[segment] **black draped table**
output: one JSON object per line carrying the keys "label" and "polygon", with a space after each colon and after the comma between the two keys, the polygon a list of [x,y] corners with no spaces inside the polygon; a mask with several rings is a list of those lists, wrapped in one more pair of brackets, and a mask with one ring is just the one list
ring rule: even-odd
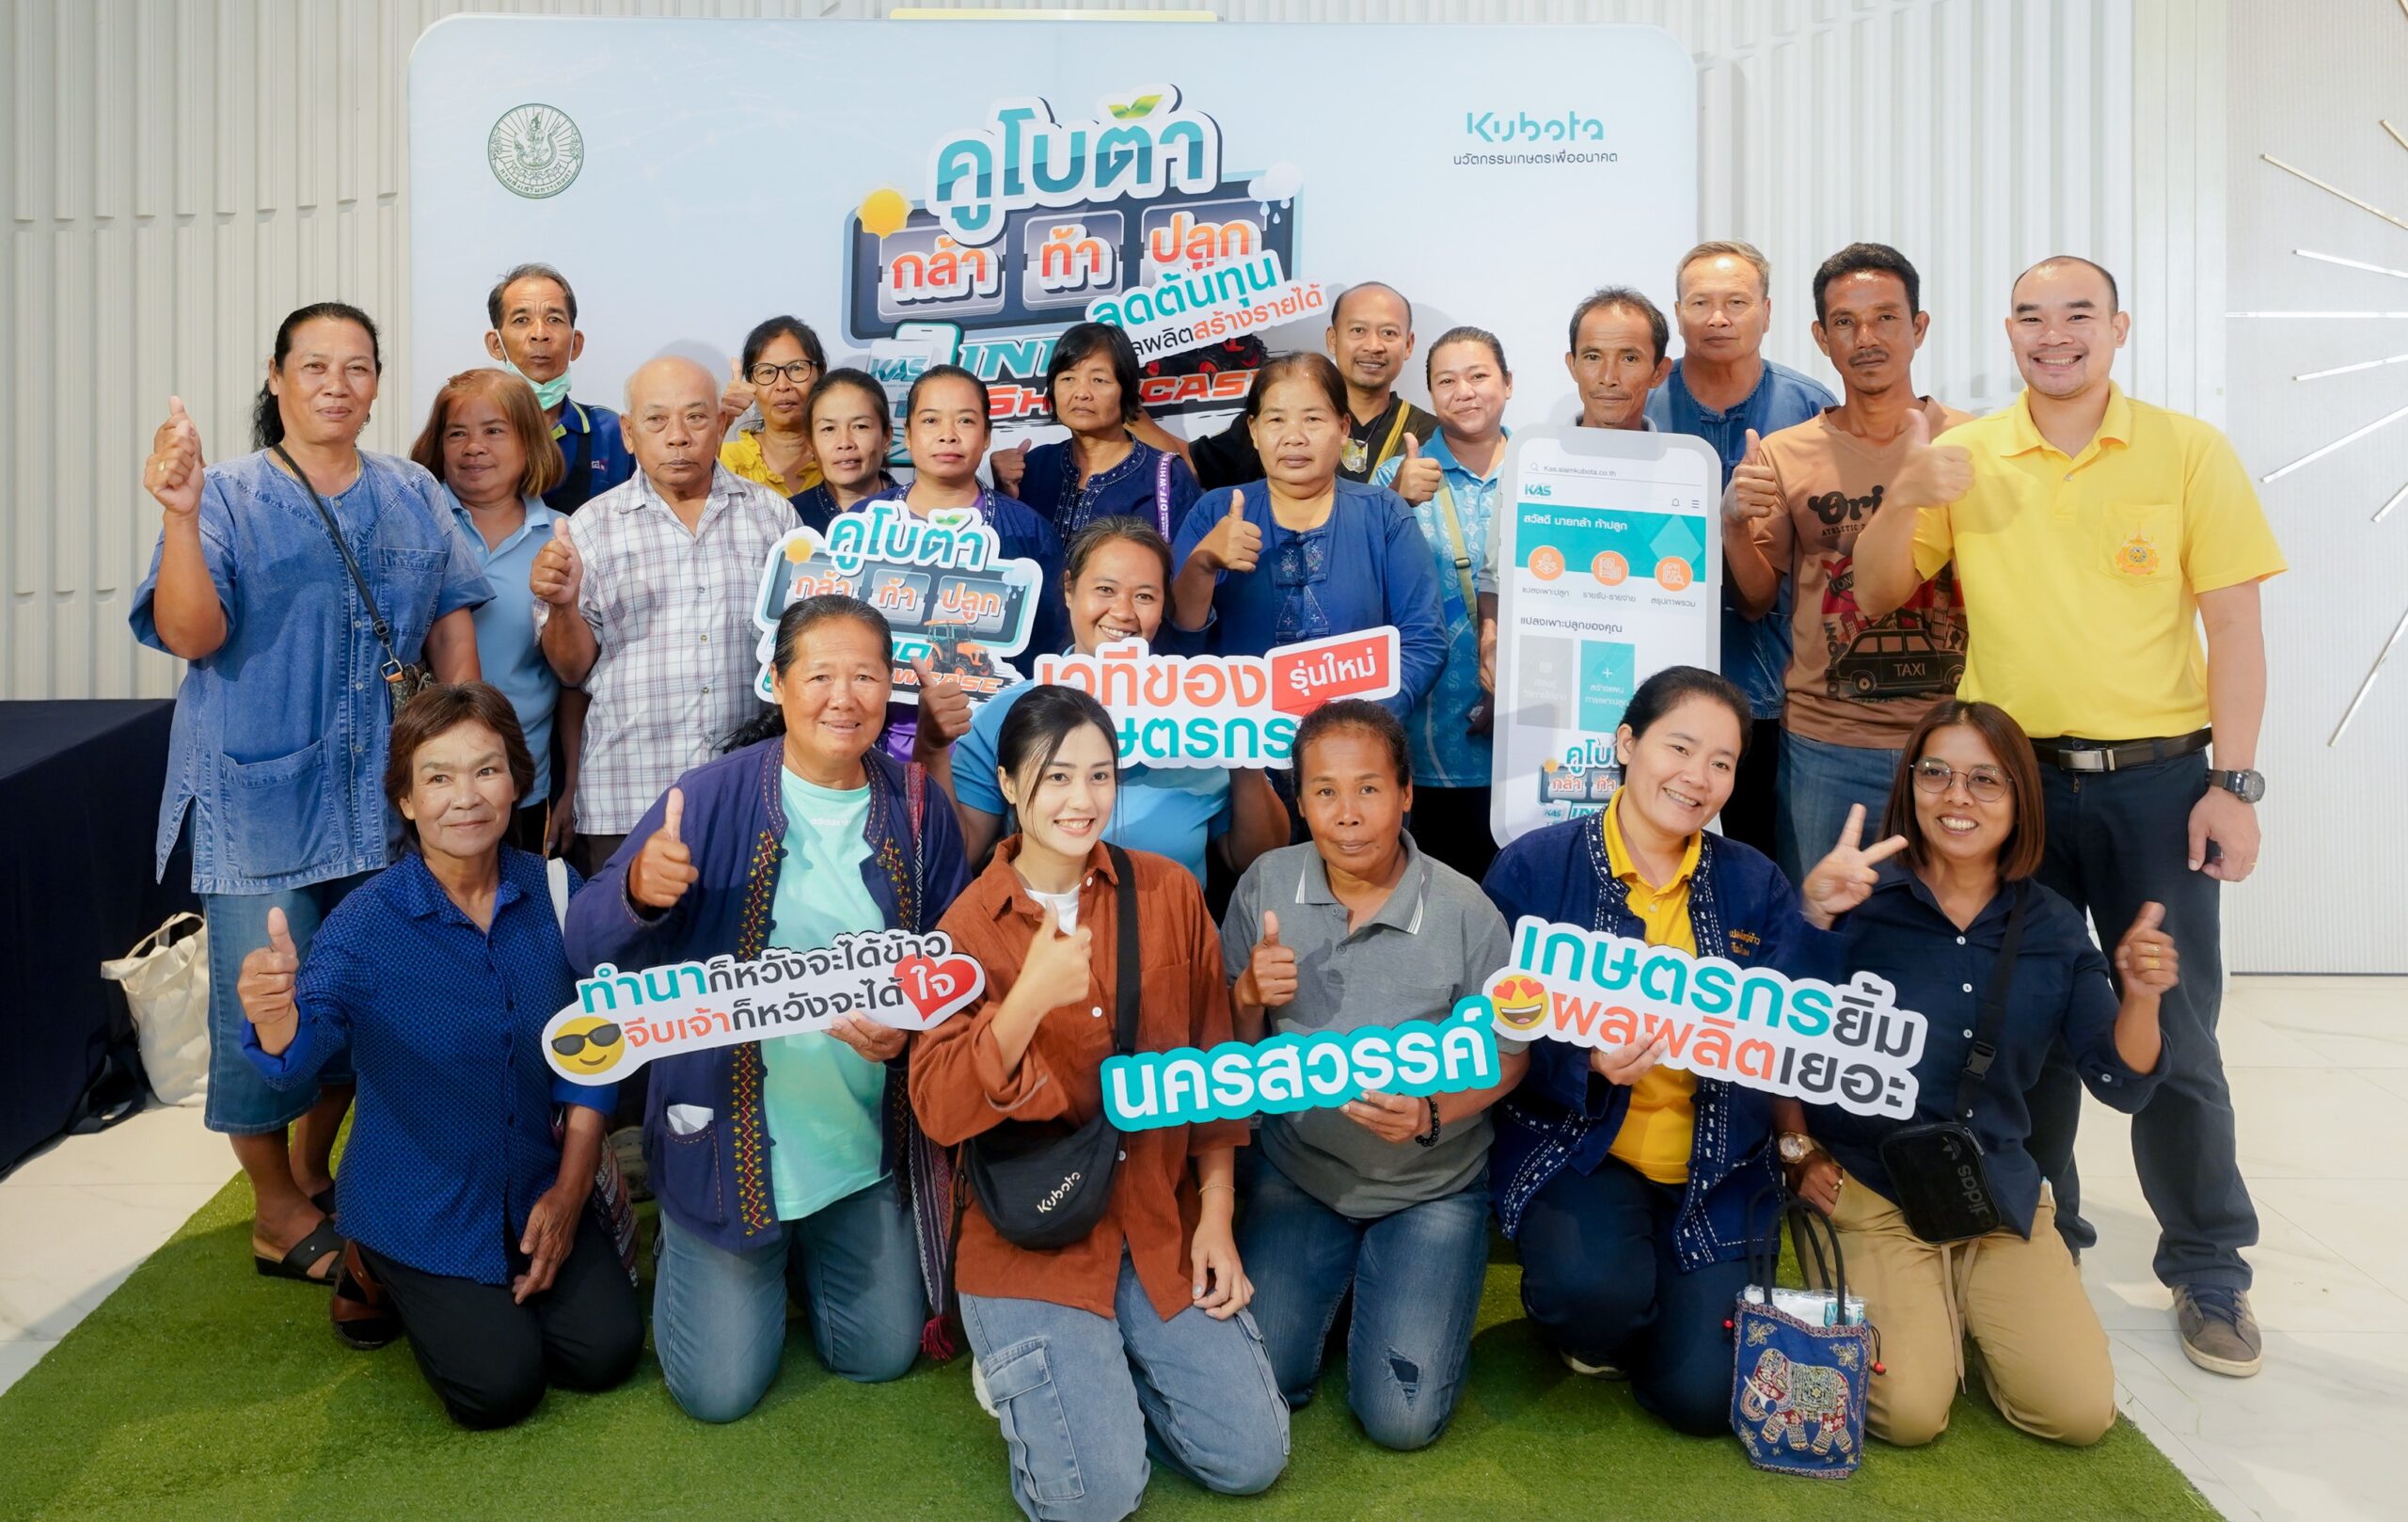
{"label": "black draped table", "polygon": [[124,1037],[128,1018],[121,991],[100,976],[99,963],[123,954],[174,912],[196,908],[186,858],[180,850],[163,885],[154,882],[153,848],[174,705],[162,700],[0,702],[0,1173],[67,1126],[113,1038]]}

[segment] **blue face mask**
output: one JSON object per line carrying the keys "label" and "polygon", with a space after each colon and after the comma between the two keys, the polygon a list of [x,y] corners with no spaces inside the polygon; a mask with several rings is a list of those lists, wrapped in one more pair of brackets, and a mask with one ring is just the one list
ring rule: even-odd
{"label": "blue face mask", "polygon": [[564,368],[561,374],[548,382],[537,383],[518,369],[505,355],[501,362],[504,369],[510,373],[527,382],[534,391],[540,404],[547,411],[559,405],[567,396],[570,387],[570,371]]}

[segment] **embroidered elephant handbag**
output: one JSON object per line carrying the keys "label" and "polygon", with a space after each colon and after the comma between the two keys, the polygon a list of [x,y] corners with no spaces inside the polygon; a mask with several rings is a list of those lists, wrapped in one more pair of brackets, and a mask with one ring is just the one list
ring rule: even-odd
{"label": "embroidered elephant handbag", "polygon": [[[1842,1480],[1855,1471],[1863,1451],[1866,1380],[1877,1368],[1877,1332],[1864,1321],[1862,1302],[1848,1295],[1837,1235],[1823,1216],[1775,1184],[1760,1194],[1749,1211],[1750,1283],[1737,1299],[1732,1322],[1735,1354],[1732,1415],[1734,1429],[1753,1466],[1774,1472]],[[1782,1219],[1789,1221],[1801,1257],[1811,1254],[1830,1292],[1797,1292],[1778,1286]],[[1758,1214],[1768,1200],[1773,1204],[1768,1230],[1757,1232]]]}

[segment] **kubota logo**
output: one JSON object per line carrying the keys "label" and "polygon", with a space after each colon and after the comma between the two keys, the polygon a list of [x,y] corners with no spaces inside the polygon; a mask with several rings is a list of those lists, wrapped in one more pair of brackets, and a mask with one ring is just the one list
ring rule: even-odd
{"label": "kubota logo", "polygon": [[1545,119],[1537,119],[1527,111],[1506,114],[1465,111],[1465,135],[1486,143],[1602,142],[1606,133],[1602,119],[1569,111]]}

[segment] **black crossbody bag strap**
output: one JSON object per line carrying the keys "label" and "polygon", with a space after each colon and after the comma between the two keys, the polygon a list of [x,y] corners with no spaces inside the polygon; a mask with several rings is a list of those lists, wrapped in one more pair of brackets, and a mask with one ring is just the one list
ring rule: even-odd
{"label": "black crossbody bag strap", "polygon": [[2017,882],[2014,900],[1996,961],[1980,1006],[1972,1041],[1959,1081],[1951,1119],[1970,1127],[1977,1096],[1994,1061],[2031,895],[2029,880]]}
{"label": "black crossbody bag strap", "polygon": [[389,684],[402,678],[405,666],[392,647],[390,628],[378,609],[368,584],[330,510],[305,473],[278,442],[272,450],[309,494],[339,552],[369,616],[372,631],[388,659],[381,673]]}
{"label": "black crossbody bag strap", "polygon": [[1138,918],[1133,866],[1126,852],[1118,846],[1107,844],[1105,848],[1116,876],[1116,1054],[1128,1056],[1136,1051],[1141,988]]}

